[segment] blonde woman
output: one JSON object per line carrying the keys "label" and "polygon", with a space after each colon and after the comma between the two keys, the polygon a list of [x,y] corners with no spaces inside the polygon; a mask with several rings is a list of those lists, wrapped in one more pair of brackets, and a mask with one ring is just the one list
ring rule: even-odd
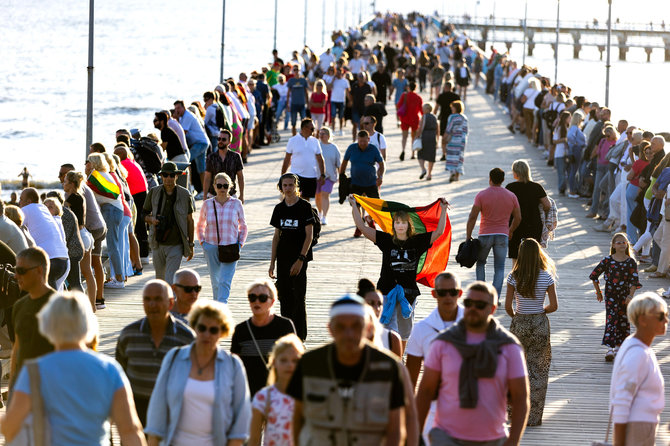
{"label": "blonde woman", "polygon": [[267,381],[268,385],[255,394],[252,403],[252,416],[250,430],[249,446],[260,446],[263,437],[263,445],[271,446],[292,446],[292,423],[294,407],[294,400],[285,393],[287,387],[299,360],[306,350],[302,342],[295,334],[288,334],[278,339],[274,345],[269,360],[269,376]]}

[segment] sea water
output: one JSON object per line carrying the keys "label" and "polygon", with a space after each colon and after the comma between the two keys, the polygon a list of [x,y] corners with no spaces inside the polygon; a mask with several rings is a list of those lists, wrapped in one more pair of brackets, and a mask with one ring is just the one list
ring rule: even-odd
{"label": "sea water", "polygon": [[[0,0],[0,28],[4,33],[0,49],[0,180],[18,180],[19,173],[25,165],[36,180],[55,181],[60,164],[69,162],[82,170],[85,153],[88,31],[88,2],[83,0]],[[154,131],[152,121],[155,111],[171,108],[175,100],[202,100],[202,93],[213,88],[219,81],[222,11],[222,1],[125,0],[99,1],[95,4],[94,114],[93,140],[113,147],[115,130],[121,128],[138,128],[145,134]],[[626,118],[633,124],[656,131],[667,130],[665,107],[668,97],[664,83],[670,73],[670,64],[662,63],[662,51],[657,50],[650,64],[645,63],[643,50],[631,50],[628,63],[612,63],[610,99],[614,119]],[[226,9],[224,76],[237,78],[240,71],[258,70],[270,61],[273,46],[274,4],[272,0],[244,1],[228,0]],[[566,44],[559,52],[559,79],[573,87],[574,93],[604,103],[605,70],[596,50],[586,48],[581,52],[585,60],[571,60],[572,48]],[[353,24],[369,10],[357,14],[357,6],[368,7],[368,2],[331,0],[308,2],[307,45],[319,49],[330,30]],[[300,0],[280,0],[277,18],[277,46],[283,59],[290,60],[291,50],[301,50],[304,39],[304,2]],[[526,62],[538,66],[544,74],[553,77],[553,54],[548,46],[537,45],[534,58],[528,58]],[[523,47],[515,43],[511,55],[520,61]],[[425,14],[440,9],[427,1]],[[497,48],[504,49],[504,44],[496,43]]]}

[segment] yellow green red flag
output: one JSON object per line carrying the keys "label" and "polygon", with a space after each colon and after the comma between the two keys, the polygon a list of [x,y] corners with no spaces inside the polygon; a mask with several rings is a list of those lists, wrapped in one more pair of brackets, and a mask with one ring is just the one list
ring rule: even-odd
{"label": "yellow green red flag", "polygon": [[[441,209],[440,199],[426,206],[418,207],[411,207],[401,203],[354,195],[356,200],[379,226],[382,231],[392,234],[392,219],[394,213],[401,210],[407,212],[410,217],[416,233],[430,232],[437,228]],[[445,270],[448,262],[452,235],[450,221],[447,213],[445,232],[433,243],[429,250],[419,260],[417,268],[417,282],[430,287],[434,287],[434,280],[437,275]]]}

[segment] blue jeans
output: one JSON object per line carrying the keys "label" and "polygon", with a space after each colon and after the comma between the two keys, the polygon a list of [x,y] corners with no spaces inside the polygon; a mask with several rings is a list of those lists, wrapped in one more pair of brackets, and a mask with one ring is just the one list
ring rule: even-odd
{"label": "blue jeans", "polygon": [[127,233],[123,231],[124,228],[122,223],[124,215],[122,210],[110,204],[103,204],[100,208],[103,218],[107,226],[106,240],[108,255],[112,270],[118,274],[123,275],[123,236],[127,236]]}
{"label": "blue jeans", "polygon": [[566,187],[566,172],[565,157],[554,157],[554,165],[557,171],[558,187],[559,193],[565,193]]}
{"label": "blue jeans", "polygon": [[[286,98],[280,98],[277,103],[276,116],[277,128],[280,121],[280,118],[282,113],[286,108],[287,102]],[[284,125],[284,129],[285,131],[288,127],[289,114],[287,112],[285,115]]]}
{"label": "blue jeans", "polygon": [[639,187],[629,183],[626,189],[627,217],[626,233],[631,244],[636,244],[639,236],[637,228],[631,223],[631,216],[633,211],[637,205],[637,203],[635,200],[640,190]]}
{"label": "blue jeans", "polygon": [[571,194],[578,194],[578,187],[576,174],[581,163],[579,159],[575,159],[574,162],[570,163],[567,169],[568,171],[568,180],[569,190]]}
{"label": "blue jeans", "polygon": [[119,275],[123,277],[133,277],[134,272],[130,258],[129,233],[128,233],[131,221],[132,218],[124,215],[121,221],[121,226],[119,229],[119,243],[123,261],[123,266],[121,270],[115,270],[114,264],[110,262],[111,274],[113,276]]}
{"label": "blue jeans", "polygon": [[[597,164],[595,177],[594,182],[594,188],[592,198],[592,203],[588,213],[597,213],[600,203],[601,196],[601,192],[606,192],[599,187],[602,179],[607,173],[608,169],[608,165]],[[604,198],[609,200],[609,197]]]}
{"label": "blue jeans", "polygon": [[208,142],[202,142],[200,143],[195,143],[189,147],[191,155],[191,160],[195,162],[198,169],[198,173],[204,173],[206,166],[206,153],[209,146]]}
{"label": "blue jeans", "polygon": [[228,263],[223,263],[218,260],[218,246],[204,242],[202,246],[209,269],[211,283],[215,300],[223,303],[227,303],[229,298],[231,285],[236,268],[237,261]]}
{"label": "blue jeans", "polygon": [[297,118],[297,114],[299,113],[302,121],[306,116],[306,108],[305,104],[291,104],[290,108],[291,122],[292,126],[294,127],[296,126]]}
{"label": "blue jeans", "polygon": [[405,319],[402,314],[401,305],[397,302],[390,320],[384,327],[388,329],[394,331],[400,335],[402,340],[407,341],[409,338],[412,331],[416,305],[418,301],[418,296],[417,298],[412,306],[413,310],[409,318]]}
{"label": "blue jeans", "polygon": [[504,276],[505,261],[508,250],[508,245],[509,239],[507,235],[497,234],[491,235],[479,235],[480,248],[476,266],[476,280],[485,281],[485,266],[489,253],[493,248],[494,262],[494,272],[493,285],[500,297]]}
{"label": "blue jeans", "polygon": [[344,103],[342,102],[332,102],[331,100],[331,116],[334,122],[335,117],[339,117],[341,120],[344,116]]}

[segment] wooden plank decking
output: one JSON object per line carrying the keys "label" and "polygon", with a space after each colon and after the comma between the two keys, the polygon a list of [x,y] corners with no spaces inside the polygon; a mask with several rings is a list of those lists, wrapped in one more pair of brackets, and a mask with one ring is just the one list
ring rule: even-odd
{"label": "wooden plank decking", "polygon": [[[383,198],[415,205],[426,204],[443,195],[451,202],[450,218],[453,230],[452,254],[448,269],[459,273],[466,284],[475,278],[474,269],[459,268],[454,259],[456,248],[464,238],[466,220],[476,192],[488,186],[488,171],[497,165],[507,172],[506,180],[511,182],[511,163],[518,158],[529,159],[535,180],[543,184],[559,206],[559,225],[556,238],[547,250],[558,266],[559,311],[551,315],[553,358],[543,426],[527,429],[522,445],[552,444],[557,445],[590,444],[591,440],[602,439],[607,424],[609,383],[612,365],[604,361],[604,351],[600,344],[604,326],[604,306],[596,301],[587,275],[608,249],[610,236],[590,229],[596,223],[585,219],[584,200],[558,197],[555,171],[546,165],[538,150],[527,145],[523,136],[510,134],[506,128],[507,120],[489,98],[471,90],[466,105],[471,131],[466,152],[466,174],[462,181],[450,184],[442,163],[436,163],[432,182],[418,181],[419,169],[415,160],[399,161],[400,131],[395,124],[391,105],[385,122],[388,162],[382,193]],[[352,239],[353,225],[349,204],[339,205],[333,195],[329,216],[309,267],[307,300],[309,324],[308,348],[327,342],[329,338],[326,327],[329,304],[342,293],[355,291],[357,280],[362,277],[378,279],[381,252],[366,239]],[[275,186],[280,172],[284,145],[289,135],[283,131],[281,143],[254,151],[245,169],[246,187],[245,211],[249,228],[249,236],[236,272],[229,304],[237,322],[250,316],[245,296],[246,285],[255,278],[267,276],[273,230],[268,224],[279,195]],[[99,312],[101,331],[100,350],[112,355],[120,328],[142,316],[141,291],[143,284],[154,275],[149,264],[143,276],[132,278],[125,290],[106,290],[107,309]],[[211,298],[211,287],[203,254],[198,246],[194,260],[182,265],[194,267],[204,278],[201,298]],[[670,342],[665,337],[654,345],[667,381],[670,376]],[[432,310],[434,303],[425,286],[416,309],[418,321]],[[659,430],[658,444],[668,444],[669,411],[665,409]],[[667,285],[666,281],[647,279],[645,274],[640,275],[645,290],[659,290]],[[350,141],[350,129],[345,136],[336,136],[335,142],[343,153]],[[503,324],[509,326],[509,317],[499,308],[498,315]],[[512,267],[508,261],[506,272]]]}

